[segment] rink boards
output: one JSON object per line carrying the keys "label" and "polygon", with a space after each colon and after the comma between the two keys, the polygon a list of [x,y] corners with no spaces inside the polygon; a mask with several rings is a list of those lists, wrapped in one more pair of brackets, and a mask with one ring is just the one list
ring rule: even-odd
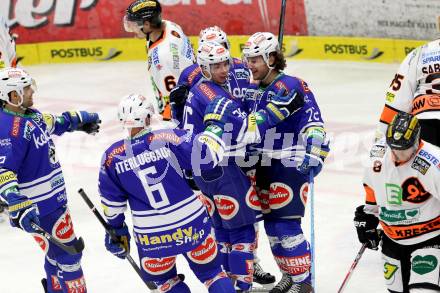
{"label": "rink boards", "polygon": [[[283,51],[288,58],[307,60],[330,60],[376,62],[389,63],[399,62],[417,46],[422,45],[426,41],[369,38],[331,37],[302,36],[284,36]],[[109,39],[74,41],[48,42],[18,45],[17,51],[23,65],[28,65],[58,63],[75,63],[94,62],[127,61],[146,60],[145,39],[122,38],[120,39]],[[249,36],[228,36],[231,44],[231,55],[236,56],[241,56],[241,49]],[[197,37],[191,37],[191,41],[196,48]]]}

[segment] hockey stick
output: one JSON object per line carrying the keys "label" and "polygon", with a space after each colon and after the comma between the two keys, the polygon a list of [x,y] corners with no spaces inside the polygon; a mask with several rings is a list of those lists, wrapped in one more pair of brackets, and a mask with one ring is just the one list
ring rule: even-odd
{"label": "hockey stick", "polygon": [[345,288],[345,287],[353,272],[360,260],[364,252],[367,247],[367,243],[364,243],[357,254],[352,264],[343,281],[338,291],[338,293],[342,293]]}
{"label": "hockey stick", "polygon": [[[78,192],[84,200],[88,206],[97,218],[98,220],[103,226],[106,231],[110,236],[114,242],[119,242],[118,238],[116,235],[114,230],[110,227],[94,205],[83,189],[81,188]],[[141,271],[139,267],[133,259],[130,254],[127,254],[126,258],[129,262],[130,264],[149,289],[153,292],[157,292],[157,286],[152,282],[144,281]]]}
{"label": "hockey stick", "polygon": [[71,255],[75,255],[81,253],[85,247],[83,239],[79,236],[78,240],[73,243],[73,245],[66,245],[62,243],[58,240],[53,237],[53,236],[38,225],[37,224],[32,222],[31,225],[35,232],[36,233],[44,237],[52,243],[60,248],[64,251]]}
{"label": "hockey stick", "polygon": [[314,222],[314,177],[313,170],[310,170],[309,187],[310,207],[310,229],[311,237],[310,235],[311,255],[311,284],[315,291],[316,293],[315,280],[315,243]]}
{"label": "hockey stick", "polygon": [[[64,251],[71,255],[75,255],[81,253],[83,250],[85,246],[82,237],[79,237],[77,241],[75,241],[73,245],[66,245],[62,243],[51,235],[50,233],[46,231],[34,222],[31,222],[31,226],[34,230],[34,233],[36,233],[42,236],[48,240],[52,243],[60,248]],[[0,200],[0,207],[7,209],[8,205]]]}
{"label": "hockey stick", "polygon": [[280,21],[279,25],[278,40],[280,50],[282,50],[283,44],[284,26],[285,15],[286,9],[286,1],[288,0],[282,0],[281,3]]}

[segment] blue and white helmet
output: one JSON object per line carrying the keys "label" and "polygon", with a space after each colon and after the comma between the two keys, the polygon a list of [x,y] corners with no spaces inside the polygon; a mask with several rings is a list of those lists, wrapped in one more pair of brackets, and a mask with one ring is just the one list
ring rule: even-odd
{"label": "blue and white helmet", "polygon": [[155,112],[153,104],[150,100],[143,96],[139,94],[130,94],[123,97],[118,107],[118,119],[124,128],[127,129],[140,127],[144,127],[148,126],[145,121],[147,117],[153,118]]}
{"label": "blue and white helmet", "polygon": [[[207,42],[203,44],[198,48],[197,58],[197,62],[203,71],[210,72],[210,67],[211,65],[227,61],[231,64],[231,57],[228,49],[216,42]],[[204,76],[209,79],[212,77]]]}
{"label": "blue and white helmet", "polygon": [[9,67],[4,69],[0,70],[0,100],[4,101],[10,104],[9,98],[8,94],[14,91],[20,96],[21,100],[18,105],[12,104],[15,106],[21,106],[23,102],[24,88],[28,86],[34,86],[35,88],[35,83],[33,79],[25,70],[18,68]]}
{"label": "blue and white helmet", "polygon": [[270,67],[269,63],[269,59],[270,53],[276,52],[280,51],[280,49],[277,38],[276,39],[275,35],[269,32],[257,32],[251,36],[245,44],[243,51],[243,56],[245,60],[250,57],[262,56],[266,64]]}
{"label": "blue and white helmet", "polygon": [[204,29],[200,31],[199,38],[199,47],[205,43],[210,42],[216,42],[222,45],[228,50],[230,50],[230,44],[227,38],[227,34],[219,27],[217,26],[213,26]]}

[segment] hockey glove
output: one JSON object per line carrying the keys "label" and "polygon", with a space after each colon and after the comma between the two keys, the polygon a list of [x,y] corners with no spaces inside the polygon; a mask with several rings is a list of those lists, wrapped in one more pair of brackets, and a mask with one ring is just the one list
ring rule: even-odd
{"label": "hockey glove", "polygon": [[62,114],[67,118],[70,123],[69,131],[83,131],[89,134],[96,134],[99,130],[99,125],[101,122],[98,113],[89,112],[83,111],[69,111]]}
{"label": "hockey glove", "polygon": [[182,123],[185,103],[189,93],[189,87],[187,84],[184,84],[174,87],[170,93],[170,104],[173,118],[178,120],[181,124]]}
{"label": "hockey glove", "polygon": [[125,223],[124,223],[122,227],[118,228],[113,228],[118,239],[117,240],[113,240],[108,232],[107,234],[106,232],[105,239],[105,245],[107,250],[111,253],[119,258],[124,259],[125,259],[128,254],[130,250],[130,239],[131,237],[127,227]]}
{"label": "hockey glove", "polygon": [[318,127],[312,127],[307,130],[306,135],[306,145],[305,152],[303,160],[300,165],[297,166],[297,170],[304,174],[309,174],[310,171],[313,171],[313,176],[317,176],[320,172],[322,168],[324,161],[328,155],[330,150],[328,141],[326,141],[324,128]]}
{"label": "hockey glove", "polygon": [[294,90],[284,96],[285,90],[284,88],[280,89],[277,95],[271,98],[271,102],[267,104],[266,108],[266,112],[268,113],[271,123],[274,125],[282,121],[294,113],[301,108],[304,104],[304,99],[303,94]]}
{"label": "hockey glove", "polygon": [[354,220],[354,224],[356,228],[358,236],[359,241],[363,244],[367,243],[367,248],[377,250],[381,239],[381,234],[377,228],[379,221],[377,217],[371,214],[364,213],[364,204],[356,208]]}
{"label": "hockey glove", "polygon": [[36,207],[31,200],[24,196],[20,195],[18,191],[16,190],[7,192],[6,197],[8,204],[8,209],[11,225],[14,227],[20,228],[29,233],[34,233],[35,231],[31,224],[34,223],[40,226],[40,224]]}
{"label": "hockey glove", "polygon": [[228,121],[229,116],[231,116],[234,109],[234,102],[226,97],[220,96],[216,96],[208,105],[205,110],[204,121],[205,126],[212,125],[212,124],[216,125],[222,129],[224,128],[224,126]]}

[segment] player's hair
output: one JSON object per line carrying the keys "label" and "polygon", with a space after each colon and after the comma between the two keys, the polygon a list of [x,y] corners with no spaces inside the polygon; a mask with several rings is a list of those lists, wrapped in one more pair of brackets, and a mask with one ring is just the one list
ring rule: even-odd
{"label": "player's hair", "polygon": [[277,51],[269,54],[269,56],[274,56],[275,60],[273,64],[272,63],[274,70],[281,72],[286,68],[286,60],[283,53],[281,51]]}

